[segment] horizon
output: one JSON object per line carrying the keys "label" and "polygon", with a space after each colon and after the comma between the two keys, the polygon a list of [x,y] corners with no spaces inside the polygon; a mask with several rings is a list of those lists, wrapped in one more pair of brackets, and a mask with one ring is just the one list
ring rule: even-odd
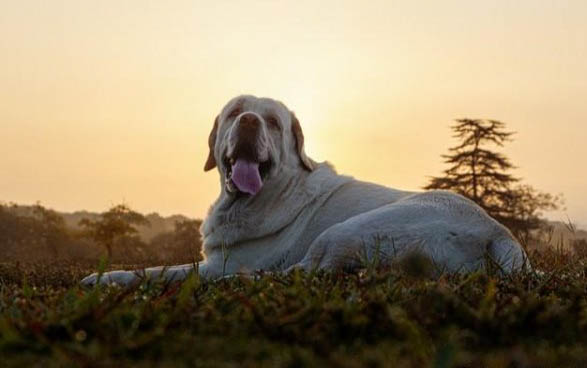
{"label": "horizon", "polygon": [[[0,205],[16,205],[19,207],[29,207],[37,204],[54,211],[61,215],[74,215],[82,213],[87,213],[93,215],[99,215],[107,211],[110,207],[103,210],[99,210],[93,211],[84,209],[71,211],[64,211],[50,207],[44,206],[43,203],[23,204],[0,201]],[[153,215],[161,217],[163,219],[169,219],[173,217],[183,217],[192,220],[203,221],[204,217],[194,217],[179,213],[169,213],[167,214],[155,211],[149,211],[145,212],[137,211],[146,217],[152,216]],[[571,224],[576,227],[576,230],[580,231],[587,232],[587,224],[583,224],[571,221]],[[566,228],[568,228],[569,222],[564,220],[548,219],[551,223],[557,223]],[[131,206],[131,210],[136,210]],[[143,225],[139,225],[140,228]]]}
{"label": "horizon", "polygon": [[5,50],[0,65],[0,120],[4,126],[0,165],[0,200],[25,205],[39,203],[60,212],[102,212],[122,201],[141,213],[178,214],[202,220],[219,192],[217,173],[204,173],[208,136],[215,116],[229,99],[244,92],[279,99],[295,112],[304,130],[307,155],[319,161],[330,161],[342,174],[400,189],[418,190],[445,168],[441,155],[456,144],[449,126],[458,118],[484,118],[504,121],[507,130],[518,132],[502,150],[517,168],[511,173],[539,190],[565,196],[567,210],[546,213],[549,220],[564,221],[568,218],[582,228],[587,228],[587,178],[580,157],[587,157],[587,62],[587,2],[501,1],[486,4],[454,1],[433,4],[375,1],[359,5],[346,1],[279,3],[259,1],[217,2],[182,1],[169,5],[136,1],[88,3],[65,0],[43,4],[27,1],[0,5],[0,47]]}

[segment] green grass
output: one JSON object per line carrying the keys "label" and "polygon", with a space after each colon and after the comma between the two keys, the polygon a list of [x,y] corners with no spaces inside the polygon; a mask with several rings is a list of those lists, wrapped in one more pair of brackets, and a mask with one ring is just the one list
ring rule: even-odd
{"label": "green grass", "polygon": [[204,367],[313,366],[368,367],[587,367],[587,269],[583,261],[561,253],[550,252],[532,257],[536,267],[545,271],[501,278],[485,273],[442,276],[439,280],[419,276],[415,269],[389,268],[369,268],[360,273],[263,275],[256,280],[238,277],[208,283],[195,277],[182,284],[150,283],[128,290],[113,288],[82,289],[78,285],[79,280],[98,266],[71,263],[49,264],[0,264],[0,366],[200,366]]}

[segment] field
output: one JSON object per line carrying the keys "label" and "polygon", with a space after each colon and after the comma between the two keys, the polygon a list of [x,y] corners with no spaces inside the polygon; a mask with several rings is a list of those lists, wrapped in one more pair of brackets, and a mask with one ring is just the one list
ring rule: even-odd
{"label": "field", "polygon": [[[492,270],[466,275],[445,275],[436,280],[426,277],[428,265],[415,257],[392,269],[369,265],[359,273],[259,275],[256,280],[240,277],[207,282],[194,276],[182,284],[144,283],[131,289],[107,288],[84,289],[78,286],[79,279],[98,268],[95,264],[71,263],[0,263],[0,366],[145,366],[256,367],[260,366],[417,367],[587,367],[587,263],[577,257],[556,251],[531,254],[536,271],[505,278],[497,277]],[[109,265],[108,270],[122,265]]]}

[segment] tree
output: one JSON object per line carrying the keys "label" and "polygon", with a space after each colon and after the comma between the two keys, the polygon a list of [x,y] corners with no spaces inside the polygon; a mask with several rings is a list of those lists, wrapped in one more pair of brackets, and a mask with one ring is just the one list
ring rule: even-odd
{"label": "tree", "polygon": [[79,221],[79,225],[84,228],[83,235],[97,242],[105,247],[109,258],[112,258],[113,248],[114,244],[119,240],[130,235],[138,234],[138,230],[134,227],[142,225],[149,226],[149,221],[143,215],[130,209],[126,204],[120,204],[113,207],[106,212],[102,213],[98,220],[92,220],[85,218]]}
{"label": "tree", "polygon": [[66,226],[64,218],[56,212],[46,208],[38,203],[32,206],[19,206],[15,204],[7,205],[0,203],[0,259],[8,258],[32,260],[38,258],[46,259],[50,256],[57,258],[61,252],[68,249],[71,244],[71,238]]}
{"label": "tree", "polygon": [[174,238],[178,248],[184,251],[196,260],[201,260],[200,250],[201,252],[201,236],[199,230],[202,221],[194,220],[182,220],[175,222]]}
{"label": "tree", "polygon": [[164,257],[165,261],[176,262],[189,262],[198,261],[202,259],[200,252],[201,248],[201,236],[199,232],[201,221],[197,220],[191,220],[188,219],[176,221],[174,231],[166,232],[159,234],[152,239],[150,243],[151,250]]}
{"label": "tree", "polygon": [[511,136],[515,133],[504,131],[505,124],[495,120],[467,119],[460,119],[451,127],[455,134],[452,136],[460,140],[460,144],[449,149],[449,154],[442,156],[450,167],[444,171],[444,175],[439,177],[432,177],[429,184],[423,188],[429,190],[439,189],[454,191],[474,201],[497,220],[505,225],[519,238],[527,240],[531,231],[541,228],[545,224],[541,211],[559,209],[561,198],[540,192],[528,185],[519,184],[520,179],[510,175],[509,171],[515,168],[507,157],[500,153],[488,149],[487,145],[502,147],[505,142],[511,141]]}
{"label": "tree", "polygon": [[40,235],[46,247],[50,250],[54,257],[58,256],[60,246],[66,243],[69,239],[64,218],[53,210],[48,209],[37,203],[32,207],[32,212],[40,227]]}

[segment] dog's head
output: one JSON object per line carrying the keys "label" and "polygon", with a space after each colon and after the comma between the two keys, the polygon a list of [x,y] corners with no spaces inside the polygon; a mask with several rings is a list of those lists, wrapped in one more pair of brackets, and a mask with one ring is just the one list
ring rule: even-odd
{"label": "dog's head", "polygon": [[312,171],[316,164],[307,157],[304,151],[304,139],[300,124],[294,114],[283,103],[267,98],[260,98],[247,95],[237,97],[228,102],[216,119],[208,140],[210,151],[204,170],[209,171],[218,166],[225,192],[231,195],[243,194],[255,196],[262,189],[264,184],[287,169]]}

